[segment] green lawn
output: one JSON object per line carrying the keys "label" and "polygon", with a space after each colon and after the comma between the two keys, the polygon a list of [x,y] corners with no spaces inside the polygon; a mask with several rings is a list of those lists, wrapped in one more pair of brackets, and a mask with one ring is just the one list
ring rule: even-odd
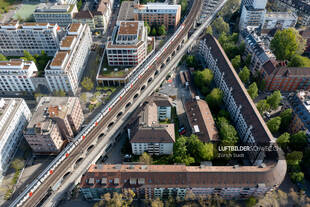
{"label": "green lawn", "polygon": [[15,12],[17,13],[12,17],[15,19],[21,19],[26,20],[26,21],[30,19],[32,14],[37,6],[39,5],[37,4],[23,4],[21,8]]}

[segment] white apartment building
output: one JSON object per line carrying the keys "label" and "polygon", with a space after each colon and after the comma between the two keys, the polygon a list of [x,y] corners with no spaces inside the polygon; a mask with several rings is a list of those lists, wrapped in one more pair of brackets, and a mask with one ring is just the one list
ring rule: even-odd
{"label": "white apartment building", "polygon": [[59,45],[59,40],[58,33],[59,29],[58,25],[54,24],[46,23],[32,23],[32,22],[20,24],[17,22],[13,23],[5,24],[0,24],[0,53],[6,56],[23,56],[25,50],[33,54],[40,54],[43,49],[50,57],[54,55],[58,49]]}
{"label": "white apartment building", "polygon": [[32,61],[26,61],[22,59],[12,59],[9,61],[0,61],[0,93],[9,92],[31,92],[35,91],[35,87],[32,81],[32,77],[36,77],[38,71],[36,66],[34,62]]}
{"label": "white apartment building", "polygon": [[144,21],[119,21],[115,27],[112,36],[112,41],[107,42],[106,50],[107,54],[108,62],[110,66],[135,66],[142,62],[147,55],[147,37],[148,39],[147,31],[144,25]]}
{"label": "white apartment building", "polygon": [[19,98],[1,98],[0,101],[0,179],[9,166],[9,164],[13,156],[17,149],[19,144],[22,137],[22,133],[24,128],[27,124],[31,117],[31,113],[27,105],[23,99]]}
{"label": "white apartment building", "polygon": [[71,24],[72,22],[73,17],[74,13],[78,12],[76,4],[53,4],[55,5],[48,6],[46,5],[36,8],[33,14],[34,17],[36,22],[48,22],[53,24],[57,24],[62,27],[65,27]]}
{"label": "white apartment building", "polygon": [[62,90],[70,94],[76,94],[80,80],[91,48],[92,43],[92,39],[90,30],[89,26],[78,23],[73,23],[70,27],[67,34],[61,41],[59,50],[54,57],[50,64],[45,70],[45,76],[51,91],[57,91]]}
{"label": "white apartment building", "polygon": [[[242,9],[239,26],[240,30],[245,28],[248,26],[259,26],[262,24],[266,11],[264,6],[262,9],[261,5],[262,6],[261,4],[253,4],[254,5],[244,5],[242,8]],[[264,1],[265,0],[261,0],[263,1],[261,3]],[[259,7],[254,7],[257,6]],[[265,1],[266,3],[266,0]]]}
{"label": "white apartment building", "polygon": [[297,23],[298,17],[295,13],[289,12],[269,12],[265,14],[263,23],[262,28],[268,30],[276,28],[281,29],[285,29],[291,27],[295,27],[296,23]]}
{"label": "white apartment building", "polygon": [[203,0],[202,5],[201,13],[198,21],[200,22],[198,23],[203,23],[203,21],[205,21],[207,17],[208,17],[215,11],[217,6],[223,1],[220,0]]}

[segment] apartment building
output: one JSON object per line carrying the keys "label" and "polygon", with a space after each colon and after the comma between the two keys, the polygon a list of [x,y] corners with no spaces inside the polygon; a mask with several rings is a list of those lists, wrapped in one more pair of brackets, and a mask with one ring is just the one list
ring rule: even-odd
{"label": "apartment building", "polygon": [[54,55],[58,49],[59,45],[59,28],[57,24],[45,23],[34,23],[28,22],[21,24],[17,22],[12,22],[7,24],[0,24],[0,53],[6,56],[23,56],[25,50],[33,54],[40,54],[43,49],[50,57]]}
{"label": "apartment building", "polygon": [[74,14],[78,12],[76,4],[59,4],[49,5],[45,4],[36,8],[33,14],[35,21],[39,23],[43,23],[48,22],[52,24],[56,24],[62,27],[66,27],[72,23],[72,21]]}
{"label": "apartment building", "polygon": [[180,20],[181,16],[181,6],[179,5],[170,5],[166,3],[147,3],[146,5],[136,4],[135,6],[134,13],[134,17],[136,21],[142,21],[146,22],[150,25],[165,25],[166,28],[176,28]]}
{"label": "apartment building", "polygon": [[79,23],[86,24],[90,27],[91,31],[102,31],[102,32],[106,31],[108,26],[110,17],[112,10],[112,6],[111,1],[107,0],[101,0],[95,10],[90,10],[80,11],[76,13],[74,13],[74,16],[72,21],[75,23]]}
{"label": "apartment building", "polygon": [[295,13],[291,12],[267,12],[264,17],[262,28],[264,30],[271,30],[276,28],[277,29],[285,29],[291,27],[295,27],[296,23],[297,23],[298,17]]}
{"label": "apartment building", "polygon": [[296,13],[298,17],[298,24],[300,24],[302,26],[310,26],[310,5],[308,0],[276,0],[276,5],[279,11],[291,11]]}
{"label": "apartment building", "polygon": [[57,91],[62,90],[70,94],[76,94],[81,77],[84,70],[91,47],[92,43],[92,39],[90,29],[86,24],[74,23],[69,26],[67,35],[62,39],[60,43],[60,47],[58,51],[55,55],[50,64],[45,70],[45,76],[51,91]]}
{"label": "apartment building", "polygon": [[276,90],[278,90],[286,92],[300,90],[309,90],[310,88],[310,68],[287,67],[285,64],[281,64],[276,65],[270,62],[268,62],[263,65],[261,72],[263,78],[264,78],[266,85],[266,89],[271,91]]}
{"label": "apartment building", "polygon": [[274,190],[280,185],[284,178],[286,173],[286,164],[285,160],[281,160],[261,168],[254,166],[196,166],[174,165],[132,165],[91,165],[87,172],[82,177],[80,183],[80,189],[85,199],[90,200],[98,200],[104,193],[122,192],[126,189],[130,189],[134,191],[136,198],[143,199],[152,199],[159,198],[166,199],[170,197],[183,199],[188,194],[193,194],[198,197],[213,196],[217,198],[221,197],[225,199],[245,199],[252,196],[261,197],[267,192]]}
{"label": "apartment building", "polygon": [[198,22],[202,24],[206,19],[207,18],[215,11],[217,7],[222,1],[220,0],[203,0],[202,5],[202,7],[200,15]]}
{"label": "apartment building", "polygon": [[260,34],[260,29],[256,27],[254,27],[248,26],[240,32],[240,40],[242,40],[245,44],[245,51],[243,55],[244,59],[250,55],[251,59],[249,69],[251,70],[252,74],[256,74],[257,71],[260,71],[263,65],[270,60],[274,62],[276,61],[276,57],[275,56],[269,48],[271,37],[267,35],[265,36]]}
{"label": "apartment building", "polygon": [[[230,114],[232,120],[238,133],[241,142],[247,145],[253,146],[260,145],[269,145],[273,137],[261,116],[239,77],[218,41],[213,36],[208,34],[205,39],[201,40],[199,46],[199,50],[201,55],[207,64],[207,67],[213,71],[215,83],[223,92],[223,101],[227,110]],[[266,156],[263,150],[251,151],[248,154],[248,158],[253,165],[260,165],[263,161],[265,156]]]}
{"label": "apartment building", "polygon": [[175,139],[174,124],[167,122],[171,120],[171,103],[167,97],[157,95],[153,95],[147,99],[147,106],[141,106],[138,113],[134,115],[131,121],[129,129],[128,134],[132,148],[132,153],[140,156],[143,152],[147,152],[150,154],[160,155],[165,154],[173,154],[173,146]]}
{"label": "apartment building", "polygon": [[115,27],[112,34],[112,41],[108,41],[106,46],[106,50],[108,61],[109,66],[135,66],[142,62],[147,55],[147,42],[148,38],[147,31],[144,25],[144,21],[120,21]]}
{"label": "apartment building", "polygon": [[211,112],[208,105],[206,101],[202,100],[198,96],[194,98],[196,99],[188,100],[185,104],[185,110],[187,117],[187,119],[190,125],[193,134],[197,135],[198,138],[203,142],[214,142],[219,141],[219,137],[217,128]]}
{"label": "apartment building", "polygon": [[251,1],[244,1],[242,7],[240,21],[239,25],[240,31],[248,26],[260,26],[262,23],[264,19],[264,17],[266,13],[265,7],[267,3],[267,0],[255,0]]}
{"label": "apartment building", "polygon": [[117,21],[117,22],[124,21],[134,21],[134,10],[136,3],[135,1],[122,1],[120,9],[118,14]]}
{"label": "apartment building", "polygon": [[288,99],[292,107],[293,111],[293,118],[290,125],[290,129],[291,133],[296,133],[302,130],[306,131],[309,136],[310,132],[310,92],[308,91],[300,91],[298,92],[293,94],[288,97]]}
{"label": "apartment building", "polygon": [[35,90],[35,86],[33,83],[32,79],[37,76],[37,72],[38,72],[37,68],[34,62],[32,61],[26,61],[22,59],[12,59],[9,61],[0,61],[0,93],[11,92],[34,92]]}
{"label": "apartment building", "polygon": [[31,117],[31,113],[26,103],[23,99],[19,98],[0,98],[0,181],[4,172],[8,169],[10,161],[13,158],[16,151],[22,138],[23,129],[27,124]]}
{"label": "apartment building", "polygon": [[24,132],[24,136],[32,149],[36,154],[56,154],[77,134],[84,120],[84,116],[82,110],[78,97],[42,97],[39,102],[27,127]]}

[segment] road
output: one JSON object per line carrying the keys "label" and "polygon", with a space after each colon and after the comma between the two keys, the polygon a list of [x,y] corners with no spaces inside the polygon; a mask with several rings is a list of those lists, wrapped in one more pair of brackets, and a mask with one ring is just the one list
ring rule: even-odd
{"label": "road", "polygon": [[[140,90],[141,85],[148,80],[148,79],[160,66],[165,60],[175,49],[180,43],[185,35],[187,35],[190,30],[200,8],[201,0],[195,0],[192,8],[184,23],[185,26],[183,31],[165,50],[154,63],[151,68],[146,71],[145,73],[124,96],[98,124],[95,128],[93,128],[82,143],[75,147],[68,157],[55,169],[51,175],[47,177],[45,181],[41,184],[38,187],[33,193],[25,192],[21,196],[21,200],[25,194],[32,195],[21,205],[25,207],[31,207],[35,206],[44,198],[47,193],[48,189],[52,186],[64,176],[71,166],[73,166],[80,153],[87,149],[101,133],[103,128],[107,126],[115,116],[127,103],[133,97],[136,92]],[[198,37],[204,30],[204,28],[212,21],[206,22],[200,26],[175,56],[168,64],[166,68],[175,66],[176,60],[179,61],[186,52],[188,47],[192,45],[196,41]],[[106,144],[110,141],[110,137],[106,136],[99,143],[91,153],[97,152],[101,145]],[[160,73],[156,79],[151,84],[151,86],[158,83],[165,77],[166,73]],[[84,173],[86,169],[84,165],[93,156],[89,155],[82,161]],[[110,132],[118,130],[117,125],[121,122],[119,121],[111,128]],[[141,101],[142,95],[134,103],[130,109],[131,109]],[[64,183],[62,185],[59,192],[63,192],[67,189]],[[150,93],[146,93],[151,87],[145,89],[143,94],[146,95]],[[67,176],[68,180],[75,176]],[[227,1],[228,0],[224,0],[221,6]],[[214,14],[211,19],[216,15]],[[75,175],[77,174],[74,170]]]}

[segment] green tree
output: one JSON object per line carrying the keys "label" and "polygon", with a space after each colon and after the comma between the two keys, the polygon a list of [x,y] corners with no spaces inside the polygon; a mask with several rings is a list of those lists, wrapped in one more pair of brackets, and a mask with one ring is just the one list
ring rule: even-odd
{"label": "green tree", "polygon": [[195,67],[196,63],[196,61],[195,56],[191,55],[187,55],[186,58],[186,65],[189,67]]}
{"label": "green tree", "polygon": [[278,117],[275,117],[271,119],[267,122],[267,125],[269,129],[273,134],[278,132],[278,131],[280,127],[281,121],[281,117],[277,116]]}
{"label": "green tree", "polygon": [[256,82],[253,82],[249,87],[247,91],[248,91],[249,94],[253,100],[258,96],[258,88]]}
{"label": "green tree", "polygon": [[207,34],[213,35],[213,31],[211,26],[208,26],[205,32]]}
{"label": "green tree", "polygon": [[205,150],[203,156],[202,155],[203,160],[209,160],[209,161],[214,159],[215,156],[217,151],[216,152],[216,148],[213,143],[207,143],[203,144],[205,145]]}
{"label": "green tree", "polygon": [[80,11],[82,8],[83,3],[82,0],[78,0],[77,5],[77,9]]}
{"label": "green tree", "polygon": [[217,125],[219,129],[219,133],[221,138],[222,138],[222,145],[227,145],[234,146],[238,141],[237,132],[235,129],[229,122],[226,118],[222,117],[218,117],[217,121]]}
{"label": "green tree", "polygon": [[195,135],[191,135],[191,137],[187,139],[187,149],[189,153],[190,156],[194,157],[196,163],[207,160],[212,160],[214,156],[214,148],[212,143],[206,144],[205,144]]}
{"label": "green tree", "polygon": [[151,28],[147,22],[144,22],[144,26],[146,27],[148,35],[150,34],[151,30]]}
{"label": "green tree", "polygon": [[161,25],[158,29],[158,35],[160,36],[168,34],[167,33],[165,25]]}
{"label": "green tree", "polygon": [[164,203],[160,200],[161,199],[157,197],[157,198],[150,201],[151,203],[151,205],[149,206],[154,207],[164,207]]}
{"label": "green tree", "polygon": [[304,181],[304,173],[302,172],[294,172],[292,173],[291,173],[290,177],[293,182],[296,183],[300,183]]}
{"label": "green tree", "polygon": [[303,153],[299,151],[294,151],[292,152],[287,154],[286,158],[287,162],[287,164],[291,166],[295,165],[299,165],[303,157]]}
{"label": "green tree", "polygon": [[181,12],[183,15],[186,10],[188,5],[188,4],[187,0],[182,0],[180,1],[181,7]]}
{"label": "green tree", "polygon": [[227,20],[228,20],[232,17],[233,13],[237,11],[240,7],[241,0],[229,0],[223,7],[220,12],[219,15],[222,16]]}
{"label": "green tree", "polygon": [[28,51],[24,50],[24,56],[27,61],[32,61],[36,63],[36,60]]}
{"label": "green tree", "polygon": [[94,84],[91,79],[92,78],[86,77],[85,77],[81,83],[81,84],[83,87],[85,89],[89,91],[91,91],[93,89],[94,85]]}
{"label": "green tree", "polygon": [[281,125],[280,127],[282,131],[286,131],[288,128],[290,124],[293,117],[292,110],[293,109],[287,109],[283,111],[282,111],[280,115],[281,119]]}
{"label": "green tree", "polygon": [[189,165],[195,162],[194,158],[187,155],[186,139],[185,137],[181,137],[177,139],[174,146],[174,152],[173,157],[174,163],[183,163],[187,165]]}
{"label": "green tree", "polygon": [[256,205],[257,201],[257,199],[256,198],[251,196],[252,197],[249,197],[246,201],[246,207],[252,207]]}
{"label": "green tree", "polygon": [[241,66],[241,59],[240,55],[238,55],[234,57],[231,61],[232,64],[235,69],[235,70],[239,70],[239,69]]}
{"label": "green tree", "polygon": [[310,59],[307,57],[302,56],[297,54],[295,54],[291,59],[288,65],[290,67],[310,67]]}
{"label": "green tree", "polygon": [[210,92],[211,93],[207,95],[206,100],[209,105],[212,109],[217,109],[222,105],[223,93],[219,88],[215,88]]}
{"label": "green tree", "polygon": [[54,96],[62,97],[66,96],[66,93],[62,90],[58,90],[60,91],[54,91],[53,95],[54,93]]}
{"label": "green tree", "polygon": [[265,99],[261,100],[256,104],[256,106],[257,108],[260,113],[262,114],[266,111],[270,110],[270,106]]}
{"label": "green tree", "polygon": [[223,33],[228,33],[229,31],[229,27],[228,23],[226,23],[222,17],[218,17],[217,20],[216,18],[212,24],[212,28],[214,32],[214,29],[218,35],[222,34]]}
{"label": "green tree", "polygon": [[7,56],[4,56],[4,55],[0,53],[0,61],[6,61],[9,60],[5,57]]}
{"label": "green tree", "polygon": [[276,91],[274,91],[271,95],[267,97],[267,103],[270,105],[271,109],[276,110],[278,107],[282,99],[282,96],[280,91],[278,90]]}
{"label": "green tree", "polygon": [[146,152],[144,152],[139,158],[139,162],[140,162],[146,165],[151,165],[152,163],[152,157]]}
{"label": "green tree", "polygon": [[290,147],[294,150],[298,150],[303,151],[307,145],[307,136],[305,132],[306,131],[300,131],[296,133],[292,135],[291,134],[290,141]]}
{"label": "green tree", "polygon": [[15,169],[15,171],[17,171],[21,170],[24,166],[24,161],[18,158],[15,158],[11,163],[11,167]]}
{"label": "green tree", "polygon": [[151,32],[151,36],[156,36],[157,34],[156,28],[154,27],[153,27]]}
{"label": "green tree", "polygon": [[37,64],[36,64],[39,71],[43,72],[45,68],[47,63],[50,59],[48,55],[47,55],[45,51],[41,51],[41,53],[37,58]]}
{"label": "green tree", "polygon": [[194,82],[197,87],[201,89],[201,88],[205,87],[209,87],[213,79],[213,72],[209,69],[207,68],[202,71],[195,71],[194,74]]}
{"label": "green tree", "polygon": [[288,146],[290,141],[290,134],[286,132],[284,133],[278,137],[276,141],[279,146],[283,149],[285,149],[283,150],[287,149]]}
{"label": "green tree", "polygon": [[[246,84],[246,82],[247,84],[250,78],[250,71],[245,65],[243,68],[239,73],[240,74],[238,74],[242,82]],[[256,86],[256,83],[255,84]],[[257,89],[257,86],[256,87]]]}
{"label": "green tree", "polygon": [[270,47],[278,60],[289,60],[298,52],[300,52],[303,43],[298,40],[302,39],[298,36],[298,32],[293,28],[289,28],[282,30],[278,30],[275,35],[271,42]]}

